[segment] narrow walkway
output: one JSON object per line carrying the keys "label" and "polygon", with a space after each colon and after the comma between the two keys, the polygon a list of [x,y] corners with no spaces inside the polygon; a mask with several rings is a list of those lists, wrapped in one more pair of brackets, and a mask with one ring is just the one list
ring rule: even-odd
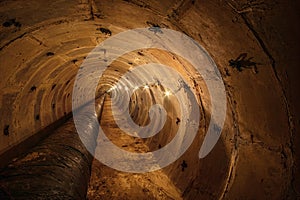
{"label": "narrow walkway", "polygon": [[[124,200],[129,199],[177,199],[182,199],[180,191],[174,186],[170,179],[166,176],[162,170],[149,173],[145,173],[137,174],[121,172],[113,169],[102,164],[98,161],[94,159],[92,166],[92,171],[88,191],[88,199],[120,199]],[[135,138],[123,133],[114,122],[111,110],[111,102],[108,97],[104,104],[103,114],[101,120],[101,126],[103,130],[112,142],[119,147],[132,152],[145,152],[149,151],[149,148],[141,138]]]}

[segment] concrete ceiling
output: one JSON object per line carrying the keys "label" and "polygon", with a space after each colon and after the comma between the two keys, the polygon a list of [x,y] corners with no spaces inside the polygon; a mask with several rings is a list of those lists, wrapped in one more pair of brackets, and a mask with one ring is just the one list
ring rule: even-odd
{"label": "concrete ceiling", "polygon": [[[226,89],[227,107],[226,118],[220,139],[211,153],[202,160],[197,156],[211,117],[209,93],[203,80],[196,78],[192,66],[184,59],[169,52],[155,49],[142,49],[125,54],[112,63],[99,83],[99,95],[103,93],[113,86],[116,81],[130,69],[143,64],[154,62],[171,66],[187,79],[192,88],[201,109],[201,116],[199,133],[189,149],[174,163],[158,171],[141,174],[134,174],[122,172],[112,169],[94,159],[88,194],[88,199],[266,199],[291,199],[300,198],[299,183],[299,130],[298,77],[299,27],[297,23],[299,16],[299,4],[295,1],[255,1],[213,0],[209,1],[195,0],[173,0],[155,1],[131,0],[123,1],[119,0],[37,1],[17,1],[5,0],[0,2],[0,65],[1,69],[0,78],[0,111],[1,115],[0,126],[4,132],[0,136],[0,152],[3,156],[17,145],[23,143],[45,128],[72,112],[72,93],[76,74],[89,53],[101,42],[121,32],[132,29],[155,26],[172,29],[186,34],[205,48],[216,64],[221,74]],[[170,142],[178,128],[178,102],[173,99],[169,105],[166,125],[159,135],[145,140],[128,136],[117,128],[110,109],[111,101],[108,97],[104,103],[101,124],[105,133],[116,145],[128,151],[139,152],[153,151]],[[137,101],[129,106],[134,122],[144,125],[150,122],[147,113],[154,100],[160,102],[165,89],[150,86],[154,97],[140,89],[131,97]],[[247,54],[246,58],[256,63],[257,71],[251,66],[240,71],[228,65],[230,60],[235,59],[243,53]],[[188,166],[182,169],[183,160]]]}

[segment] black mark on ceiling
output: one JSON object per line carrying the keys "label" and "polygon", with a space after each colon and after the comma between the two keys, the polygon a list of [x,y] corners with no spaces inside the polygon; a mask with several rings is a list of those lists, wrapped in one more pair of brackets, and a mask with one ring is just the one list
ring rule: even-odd
{"label": "black mark on ceiling", "polygon": [[181,170],[183,171],[186,170],[184,169],[188,167],[188,166],[185,160],[183,160],[183,162],[181,164]]}
{"label": "black mark on ceiling", "polygon": [[46,55],[49,56],[54,56],[54,53],[52,52],[47,52]]}
{"label": "black mark on ceiling", "polygon": [[177,126],[181,121],[177,116],[176,121]]}
{"label": "black mark on ceiling", "polygon": [[37,87],[33,85],[30,90],[31,92],[36,91]]}
{"label": "black mark on ceiling", "polygon": [[3,132],[5,136],[8,136],[9,134],[9,125],[5,125]]}
{"label": "black mark on ceiling", "polygon": [[111,36],[112,34],[112,33],[109,29],[101,27],[102,28],[98,28],[95,30],[98,30],[102,33],[106,35],[107,35]]}
{"label": "black mark on ceiling", "polygon": [[55,89],[56,85],[55,83],[54,85],[52,85],[51,91]]}
{"label": "black mark on ceiling", "polygon": [[16,19],[14,18],[12,19],[10,19],[6,21],[1,25],[4,27],[11,27],[13,25],[18,28],[20,28],[22,26],[20,22],[16,21]]}
{"label": "black mark on ceiling", "polygon": [[143,56],[145,55],[141,52],[138,52],[138,55]]}
{"label": "black mark on ceiling", "polygon": [[36,120],[40,120],[40,115],[38,113],[35,117]]}
{"label": "black mark on ceiling", "polygon": [[232,66],[230,67],[235,68],[240,72],[244,69],[248,68],[252,68],[253,66],[255,73],[258,73],[257,64],[259,64],[253,61],[250,61],[254,58],[252,57],[247,58],[247,53],[243,53],[239,55],[235,60],[231,59],[229,61],[229,66]]}

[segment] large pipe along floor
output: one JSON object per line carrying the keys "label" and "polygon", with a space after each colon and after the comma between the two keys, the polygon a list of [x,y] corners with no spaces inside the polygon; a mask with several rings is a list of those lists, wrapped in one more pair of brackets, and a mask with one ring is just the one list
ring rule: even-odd
{"label": "large pipe along floor", "polygon": [[[53,0],[2,0],[0,4],[0,193],[0,199],[167,199],[300,199],[300,148],[299,59],[299,2],[292,0],[221,0],[147,0]],[[194,137],[181,155],[179,151],[188,138],[177,134],[181,131]],[[215,109],[219,102],[223,102],[222,109]],[[165,151],[172,144],[176,144],[172,151]],[[139,131],[129,129],[127,121]],[[214,145],[210,150],[205,139]],[[160,130],[149,137],[141,136]],[[152,80],[147,83],[140,84],[143,80]],[[209,148],[208,155],[201,154]],[[165,116],[164,121],[157,112]],[[157,152],[165,152],[162,157]],[[118,155],[116,149],[123,153]],[[105,70],[101,71],[105,63]]]}

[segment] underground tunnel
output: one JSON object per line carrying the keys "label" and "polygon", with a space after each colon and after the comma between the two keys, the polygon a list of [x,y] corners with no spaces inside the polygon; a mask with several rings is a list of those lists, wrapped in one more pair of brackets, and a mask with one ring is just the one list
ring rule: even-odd
{"label": "underground tunnel", "polygon": [[300,199],[299,160],[300,149],[299,122],[299,44],[299,2],[292,0],[159,0],[77,0],[73,1],[59,0],[50,1],[40,0],[1,0],[0,5],[0,86],[1,90],[0,101],[0,199],[205,199]]}

